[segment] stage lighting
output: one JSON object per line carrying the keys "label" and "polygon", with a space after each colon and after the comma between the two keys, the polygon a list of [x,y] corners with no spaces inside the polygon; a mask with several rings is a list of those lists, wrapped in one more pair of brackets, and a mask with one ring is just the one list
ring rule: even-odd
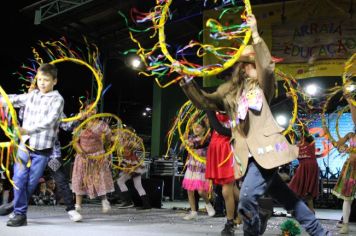
{"label": "stage lighting", "polygon": [[316,95],[318,91],[318,87],[314,84],[310,84],[306,86],[305,89],[306,93],[307,93],[312,96],[315,96]]}
{"label": "stage lighting", "polygon": [[276,118],[277,123],[282,126],[285,126],[286,125],[288,120],[286,116],[284,115],[278,115]]}
{"label": "stage lighting", "polygon": [[146,107],[145,109],[147,112],[151,111],[151,108],[150,107]]}
{"label": "stage lighting", "polygon": [[356,89],[356,85],[355,84],[351,84],[346,87],[347,92],[352,92]]}
{"label": "stage lighting", "polygon": [[136,69],[136,68],[140,67],[141,63],[141,61],[137,58],[133,58],[131,62],[132,67]]}
{"label": "stage lighting", "polygon": [[143,116],[147,116],[147,113],[145,112],[142,113]]}
{"label": "stage lighting", "polygon": [[134,70],[140,70],[142,66],[142,62],[140,58],[136,55],[134,54],[130,54],[125,56],[124,61],[127,67],[129,67]]}

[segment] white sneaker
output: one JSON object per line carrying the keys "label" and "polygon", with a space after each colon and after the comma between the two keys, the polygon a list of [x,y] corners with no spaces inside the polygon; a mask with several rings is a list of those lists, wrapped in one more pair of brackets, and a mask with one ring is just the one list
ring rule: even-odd
{"label": "white sneaker", "polygon": [[196,219],[198,215],[197,211],[189,211],[191,212],[182,218],[185,220],[191,220]]}
{"label": "white sneaker", "polygon": [[208,205],[207,203],[205,207],[207,211],[207,212],[210,217],[214,216],[216,212],[215,211],[212,205],[210,204],[212,203],[208,203]]}
{"label": "white sneaker", "polygon": [[80,212],[82,209],[81,205],[75,204],[75,210],[78,212]]}
{"label": "white sneaker", "polygon": [[344,223],[337,222],[336,225],[337,228],[342,228],[343,224]]}
{"label": "white sneaker", "polygon": [[108,213],[111,209],[110,202],[106,199],[104,200],[102,200],[102,212],[104,213]]}
{"label": "white sneaker", "polygon": [[82,220],[82,215],[75,210],[71,210],[67,212],[69,216],[70,220],[74,221],[72,222],[77,222]]}
{"label": "white sneaker", "polygon": [[9,214],[8,217],[9,219],[13,219],[15,217],[15,213],[13,212]]}

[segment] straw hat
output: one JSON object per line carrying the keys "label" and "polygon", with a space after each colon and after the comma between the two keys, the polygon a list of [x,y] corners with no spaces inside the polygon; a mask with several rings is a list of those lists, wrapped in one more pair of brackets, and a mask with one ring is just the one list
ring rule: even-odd
{"label": "straw hat", "polygon": [[[246,45],[239,58],[237,62],[255,63],[255,51],[252,45]],[[272,56],[272,61],[277,63],[283,61],[283,58],[280,58]]]}
{"label": "straw hat", "polygon": [[255,51],[252,45],[246,45],[241,54],[238,60],[238,62],[254,63],[255,61]]}

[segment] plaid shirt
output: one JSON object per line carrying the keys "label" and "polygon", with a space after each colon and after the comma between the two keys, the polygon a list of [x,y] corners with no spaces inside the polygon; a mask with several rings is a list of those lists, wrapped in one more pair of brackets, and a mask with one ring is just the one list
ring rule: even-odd
{"label": "plaid shirt", "polygon": [[[50,155],[50,159],[59,158],[61,157],[61,146],[60,142],[57,137],[54,143],[54,144],[51,156]],[[59,127],[63,130],[68,132],[73,130],[78,124],[80,122],[76,121],[72,121],[70,122],[60,122]],[[64,119],[68,117],[63,113],[62,112],[60,119]]]}
{"label": "plaid shirt", "polygon": [[23,122],[22,127],[28,131],[29,137],[23,136],[23,141],[25,141],[29,138],[29,146],[37,150],[41,150],[51,148],[54,146],[54,143],[57,138],[57,133],[60,121],[60,117],[63,112],[64,101],[61,95],[56,91],[52,91],[43,95],[39,90],[35,90],[29,93],[18,95],[9,95],[9,98],[14,107],[24,107]]}

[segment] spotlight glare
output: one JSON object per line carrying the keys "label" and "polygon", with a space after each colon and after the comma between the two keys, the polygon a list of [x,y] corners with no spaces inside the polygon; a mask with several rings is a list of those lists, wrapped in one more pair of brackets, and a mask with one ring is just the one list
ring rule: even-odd
{"label": "spotlight glare", "polygon": [[356,89],[356,85],[355,84],[351,84],[346,87],[347,92],[352,92]]}
{"label": "spotlight glare", "polygon": [[140,66],[141,62],[139,59],[135,58],[136,59],[132,59],[131,63],[133,68],[138,68]]}
{"label": "spotlight glare", "polygon": [[151,111],[151,108],[150,107],[146,107],[145,110],[147,111]]}
{"label": "spotlight glare", "polygon": [[285,115],[278,115],[276,118],[277,123],[282,126],[286,125],[287,123],[287,119]]}
{"label": "spotlight glare", "polygon": [[310,84],[306,86],[305,90],[308,94],[312,96],[316,95],[316,94],[318,90],[317,86],[314,84]]}
{"label": "spotlight glare", "polygon": [[143,112],[142,115],[145,116],[148,114],[145,112]]}

